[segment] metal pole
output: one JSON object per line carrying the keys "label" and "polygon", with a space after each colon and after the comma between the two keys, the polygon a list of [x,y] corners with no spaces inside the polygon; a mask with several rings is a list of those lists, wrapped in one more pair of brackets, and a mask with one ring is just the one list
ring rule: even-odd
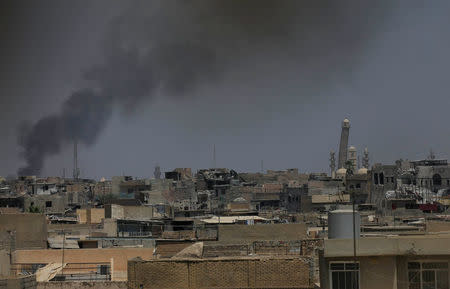
{"label": "metal pole", "polygon": [[65,232],[63,228],[63,234],[62,249],[62,260],[61,267],[62,265],[61,271],[61,275],[63,275],[64,263],[64,257],[65,241]]}
{"label": "metal pole", "polygon": [[[353,208],[352,212],[353,222],[353,252],[354,266],[356,267],[357,260],[356,255],[356,240],[355,215],[355,193],[353,190],[352,196],[353,194],[352,208]],[[357,281],[356,274],[357,273],[353,274],[353,288],[356,288],[356,283]]]}

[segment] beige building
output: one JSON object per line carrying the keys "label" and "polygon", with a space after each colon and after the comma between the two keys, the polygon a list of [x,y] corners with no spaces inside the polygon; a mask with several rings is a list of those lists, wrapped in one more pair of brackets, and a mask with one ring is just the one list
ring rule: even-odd
{"label": "beige building", "polygon": [[363,238],[356,240],[356,265],[353,256],[353,241],[349,239],[331,239],[325,240],[323,254],[320,258],[320,269],[321,289],[380,289],[444,289],[449,288],[450,235],[430,235]]}
{"label": "beige building", "polygon": [[[150,260],[153,256],[153,248],[112,248],[110,249],[89,249],[43,250],[18,250],[13,253],[12,260],[15,268],[28,267],[34,264],[37,265],[53,263],[57,263],[61,264],[63,259],[66,265],[65,269],[67,273],[74,274],[82,274],[86,272],[87,265],[95,271],[100,270],[102,266],[108,267],[108,272],[112,281],[127,281],[127,261],[133,258],[139,257],[145,260]],[[74,268],[80,268],[76,271]]]}
{"label": "beige building", "polygon": [[6,214],[0,215],[0,232],[7,233],[13,237],[12,245],[14,249],[24,249],[47,248],[47,221],[45,215],[41,214],[30,214],[27,213],[23,214]]}
{"label": "beige building", "polygon": [[90,208],[86,209],[78,209],[76,210],[77,218],[77,222],[80,224],[100,224],[105,217],[105,209],[103,208]]}

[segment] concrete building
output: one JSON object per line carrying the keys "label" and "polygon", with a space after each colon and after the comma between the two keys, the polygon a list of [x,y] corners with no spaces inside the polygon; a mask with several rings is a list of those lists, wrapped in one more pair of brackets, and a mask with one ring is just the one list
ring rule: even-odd
{"label": "concrete building", "polygon": [[346,191],[350,194],[355,196],[355,202],[358,204],[366,203],[370,202],[369,197],[370,196],[371,182],[370,175],[364,173],[362,170],[360,173],[349,176],[346,179]]}
{"label": "concrete building", "polygon": [[8,232],[13,237],[11,240],[13,249],[15,249],[47,248],[47,221],[45,215],[39,214],[2,214],[0,217],[0,232]]}
{"label": "concrete building", "polygon": [[[356,264],[353,255],[353,242],[348,239],[328,239],[324,241],[324,250],[320,260],[320,284],[322,289],[360,289],[380,289],[409,289],[422,288],[439,289],[449,288],[449,283],[450,243],[450,235],[424,235],[422,236],[408,236],[361,238],[356,240]],[[351,286],[355,280],[357,284]]]}
{"label": "concrete building", "polygon": [[37,208],[38,212],[48,214],[58,214],[62,215],[69,207],[68,195],[63,193],[59,194],[45,195],[30,195],[25,197],[24,202],[24,207],[25,211],[29,211],[33,209],[33,208]]}
{"label": "concrete building", "polygon": [[389,165],[375,164],[372,168],[370,172],[372,180],[370,184],[370,193],[369,202],[374,204],[381,209],[382,205],[382,202],[385,198],[386,192],[394,190],[397,188],[397,180],[399,175],[399,171],[397,165]]}
{"label": "concrete building", "polygon": [[[62,261],[67,264],[65,268],[66,274],[78,275],[82,275],[86,273],[87,268],[95,268],[95,272],[104,268],[104,273],[99,275],[109,275],[108,279],[115,281],[127,281],[127,261],[133,258],[139,257],[145,260],[150,260],[153,256],[153,248],[112,248],[110,249],[84,249],[48,250],[18,250],[13,253],[12,260],[16,268],[31,268],[34,263],[36,268],[40,265],[44,265],[52,263],[57,263],[61,264]],[[79,266],[72,266],[77,264]]]}

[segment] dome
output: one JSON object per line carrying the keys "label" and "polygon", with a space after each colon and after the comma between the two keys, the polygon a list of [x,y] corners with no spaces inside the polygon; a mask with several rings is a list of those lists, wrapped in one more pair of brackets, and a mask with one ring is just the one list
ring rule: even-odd
{"label": "dome", "polygon": [[357,151],[356,147],[354,146],[350,146],[348,150],[351,151]]}
{"label": "dome", "polygon": [[366,168],[360,168],[357,172],[358,175],[364,175],[368,173],[368,169]]}
{"label": "dome", "polygon": [[346,176],[347,170],[345,168],[341,168],[337,170],[336,173],[336,177],[339,178],[343,178]]}

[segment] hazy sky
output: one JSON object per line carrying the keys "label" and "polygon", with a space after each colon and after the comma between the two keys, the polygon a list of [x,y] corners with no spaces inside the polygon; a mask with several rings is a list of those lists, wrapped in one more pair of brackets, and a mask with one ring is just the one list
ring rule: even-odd
{"label": "hazy sky", "polygon": [[[0,4],[0,115],[2,135],[0,145],[0,175],[13,175],[24,163],[17,140],[19,125],[25,120],[35,124],[40,118],[59,113],[62,105],[74,91],[86,87],[82,73],[103,62],[113,39],[123,46],[151,49],[161,43],[186,42],[203,45],[218,56],[210,79],[202,73],[192,89],[175,93],[169,89],[158,89],[150,98],[139,102],[129,111],[127,103],[118,105],[94,145],[79,145],[79,160],[82,176],[96,178],[115,175],[151,176],[156,162],[165,170],[177,167],[203,168],[212,166],[212,146],[216,143],[217,165],[243,171],[258,171],[262,159],[266,169],[298,168],[302,171],[328,171],[329,150],[337,150],[342,119],[347,116],[351,119],[350,143],[360,150],[368,146],[372,162],[390,163],[399,158],[417,159],[426,157],[431,147],[439,157],[448,158],[450,151],[449,109],[450,63],[450,2],[444,0],[431,2],[403,1],[393,4],[389,1],[376,1],[377,6],[361,4],[356,1],[325,1],[323,5],[306,9],[294,1],[262,1],[269,9],[235,6],[206,4],[206,10],[201,10],[202,3],[220,0],[190,1],[159,1],[153,0],[124,5],[117,1],[42,1],[38,2],[4,1]],[[61,175],[63,167],[70,176],[72,168],[72,146],[64,144],[62,151],[46,159],[41,175]],[[167,62],[167,76],[160,81],[170,84],[173,79],[200,70],[184,59]],[[275,3],[282,3],[278,11]]]}

